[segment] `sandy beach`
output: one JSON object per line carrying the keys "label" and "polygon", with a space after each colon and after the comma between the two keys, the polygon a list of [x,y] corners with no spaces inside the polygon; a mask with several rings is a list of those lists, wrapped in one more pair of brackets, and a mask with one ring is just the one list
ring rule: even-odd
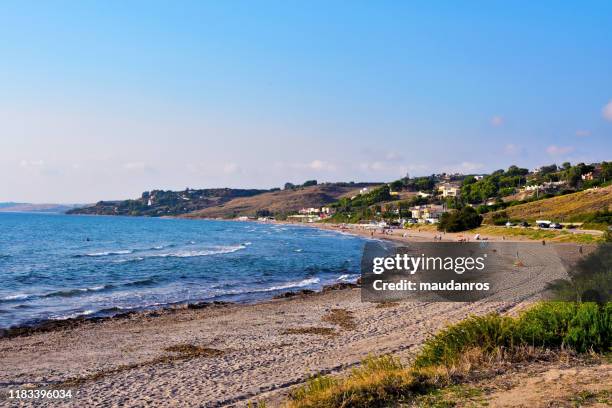
{"label": "sandy beach", "polygon": [[[365,356],[392,353],[407,361],[427,337],[449,324],[471,315],[492,312],[511,312],[525,306],[523,301],[458,303],[442,302],[435,303],[407,302],[384,305],[362,302],[359,287],[327,289],[317,293],[301,294],[254,304],[207,304],[196,307],[184,305],[160,311],[150,311],[70,325],[47,331],[0,339],[0,392],[5,395],[10,390],[29,388],[73,389],[73,399],[37,401],[37,406],[151,406],[210,407],[245,406],[248,401],[265,401],[270,406],[279,406],[294,386],[302,383],[311,375],[322,373],[341,373],[360,362]],[[394,236],[398,240],[431,240],[434,232],[409,231],[410,237]],[[1,398],[0,406],[12,406],[11,401]],[[370,231],[349,231],[369,236]],[[393,238],[378,234],[377,238]]]}
{"label": "sandy beach", "polygon": [[[265,400],[273,406],[277,405],[293,386],[302,382],[311,374],[340,372],[356,364],[369,354],[395,353],[407,358],[428,335],[448,324],[472,314],[508,310],[516,305],[492,303],[433,303],[427,304],[405,303],[383,308],[361,301],[358,287],[248,305],[224,305],[196,310],[184,308],[171,311],[135,314],[129,317],[82,324],[75,328],[0,340],[0,385],[3,390],[30,387],[74,388],[72,400],[42,402],[41,406],[142,406],[146,404],[184,406],[243,406],[247,400]],[[186,345],[188,355],[168,350],[178,350]],[[201,347],[193,353],[189,353],[189,346]],[[341,311],[338,321],[330,318]],[[2,406],[11,406],[5,399]]]}

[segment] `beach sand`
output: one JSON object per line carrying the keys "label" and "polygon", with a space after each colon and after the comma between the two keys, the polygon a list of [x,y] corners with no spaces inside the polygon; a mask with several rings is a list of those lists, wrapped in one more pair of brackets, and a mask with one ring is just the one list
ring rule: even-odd
{"label": "beach sand", "polygon": [[[0,387],[3,391],[28,387],[71,388],[75,390],[71,400],[41,402],[38,406],[169,406],[244,406],[248,400],[266,400],[270,406],[277,406],[293,385],[301,383],[310,375],[318,373],[337,373],[357,364],[366,356],[387,353],[395,353],[407,359],[428,335],[471,314],[508,310],[515,305],[495,303],[403,303],[382,308],[374,304],[361,302],[359,288],[349,288],[247,305],[222,305],[199,309],[178,309],[160,312],[138,313],[125,318],[107,319],[100,322],[87,322],[72,328],[0,340]],[[10,406],[5,399],[0,405]]]}
{"label": "beach sand", "polygon": [[[425,339],[447,325],[461,320],[470,315],[492,312],[512,312],[524,307],[526,302],[498,302],[450,303],[403,302],[384,306],[362,302],[359,288],[352,287],[249,304],[220,304],[197,308],[182,306],[160,311],[149,311],[95,321],[86,321],[49,331],[8,338],[0,338],[0,393],[23,388],[72,388],[73,399],[37,401],[36,406],[121,406],[130,407],[153,406],[205,407],[244,406],[250,401],[266,401],[268,406],[278,406],[295,386],[303,383],[311,375],[322,373],[342,373],[368,356],[392,353],[408,361]],[[0,397],[0,406],[10,406],[12,402]],[[421,240],[432,240],[424,235]]]}

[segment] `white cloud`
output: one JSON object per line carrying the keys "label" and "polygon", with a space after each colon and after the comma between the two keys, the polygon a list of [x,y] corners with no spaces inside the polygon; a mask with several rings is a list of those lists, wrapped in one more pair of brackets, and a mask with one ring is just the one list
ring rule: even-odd
{"label": "white cloud", "polygon": [[236,163],[230,162],[231,163],[226,163],[223,167],[223,172],[226,174],[234,174],[240,172],[240,168],[239,167]]}
{"label": "white cloud", "polygon": [[551,145],[546,148],[546,151],[549,155],[554,156],[564,155],[570,153],[574,151],[574,147],[570,146],[561,146]]}
{"label": "white cloud", "polygon": [[612,100],[610,100],[602,109],[602,116],[608,121],[612,121]]}
{"label": "white cloud", "polygon": [[591,132],[588,130],[580,129],[582,130],[578,130],[575,132],[576,136],[581,137],[586,137],[591,135]]}
{"label": "white cloud", "polygon": [[506,144],[504,147],[504,154],[512,156],[518,155],[522,153],[524,149],[520,146],[513,144]]}
{"label": "white cloud", "polygon": [[315,159],[306,166],[307,167],[313,170],[320,171],[334,171],[336,170],[336,166],[334,164],[317,159]]}
{"label": "white cloud", "polygon": [[503,125],[505,121],[504,117],[498,115],[494,115],[490,120],[490,124],[494,127],[499,127]]}

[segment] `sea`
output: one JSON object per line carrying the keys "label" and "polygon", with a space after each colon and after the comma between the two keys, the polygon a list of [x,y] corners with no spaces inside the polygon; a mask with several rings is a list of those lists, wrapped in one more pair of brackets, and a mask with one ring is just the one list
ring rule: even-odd
{"label": "sea", "polygon": [[318,290],[325,285],[356,280],[360,273],[360,259],[365,240],[354,236],[308,227],[251,222],[108,216],[84,216],[30,213],[0,213],[0,328],[28,325],[51,319],[64,319],[82,316],[107,316],[128,311],[160,308],[176,304],[208,301],[255,302],[289,291],[308,289]]}

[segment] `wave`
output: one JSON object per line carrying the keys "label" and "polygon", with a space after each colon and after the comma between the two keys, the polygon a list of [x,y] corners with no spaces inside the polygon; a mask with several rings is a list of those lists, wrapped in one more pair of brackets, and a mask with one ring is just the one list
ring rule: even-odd
{"label": "wave", "polygon": [[349,274],[344,274],[337,278],[338,281],[345,282],[355,282],[359,279],[360,275],[356,274],[353,275]]}
{"label": "wave", "polygon": [[128,263],[139,262],[145,260],[145,257],[135,257],[137,258],[121,259],[115,260],[114,263]]}
{"label": "wave", "polygon": [[309,278],[296,282],[289,282],[285,284],[277,286],[274,286],[260,291],[272,291],[281,290],[300,287],[308,286],[312,285],[317,284],[320,282],[320,278]]}
{"label": "wave", "polygon": [[33,295],[27,294],[13,294],[15,295],[10,295],[0,298],[0,302],[6,302],[18,300],[22,300],[30,298]]}
{"label": "wave", "polygon": [[206,256],[232,253],[246,248],[246,245],[239,245],[235,246],[217,247],[216,249],[204,250],[187,250],[168,253],[152,255],[152,257],[173,257],[184,258]]}
{"label": "wave", "polygon": [[96,292],[100,291],[114,288],[116,286],[109,284],[105,285],[101,285],[92,287],[84,288],[79,288],[66,290],[62,290],[48,293],[43,295],[39,295],[35,297],[41,298],[62,297],[71,297],[83,294],[89,292]]}
{"label": "wave", "polygon": [[151,250],[160,250],[168,248],[171,248],[177,246],[174,244],[169,244],[165,245],[164,244],[160,245],[157,245],[150,248],[148,249]]}
{"label": "wave", "polygon": [[150,285],[156,283],[156,280],[153,278],[147,278],[145,279],[139,280],[131,282],[128,282],[121,285],[123,287],[143,286]]}
{"label": "wave", "polygon": [[0,303],[5,303],[14,302],[22,300],[43,299],[58,297],[64,297],[66,298],[79,296],[91,292],[97,292],[124,287],[145,286],[154,284],[156,281],[153,277],[145,279],[117,284],[108,284],[95,286],[84,288],[75,288],[55,291],[43,294],[15,294],[0,298]]}
{"label": "wave", "polygon": [[109,251],[97,252],[85,254],[79,254],[74,256],[75,258],[86,257],[102,257],[106,256],[123,255],[130,254],[134,253],[134,250],[119,250],[115,251]]}

